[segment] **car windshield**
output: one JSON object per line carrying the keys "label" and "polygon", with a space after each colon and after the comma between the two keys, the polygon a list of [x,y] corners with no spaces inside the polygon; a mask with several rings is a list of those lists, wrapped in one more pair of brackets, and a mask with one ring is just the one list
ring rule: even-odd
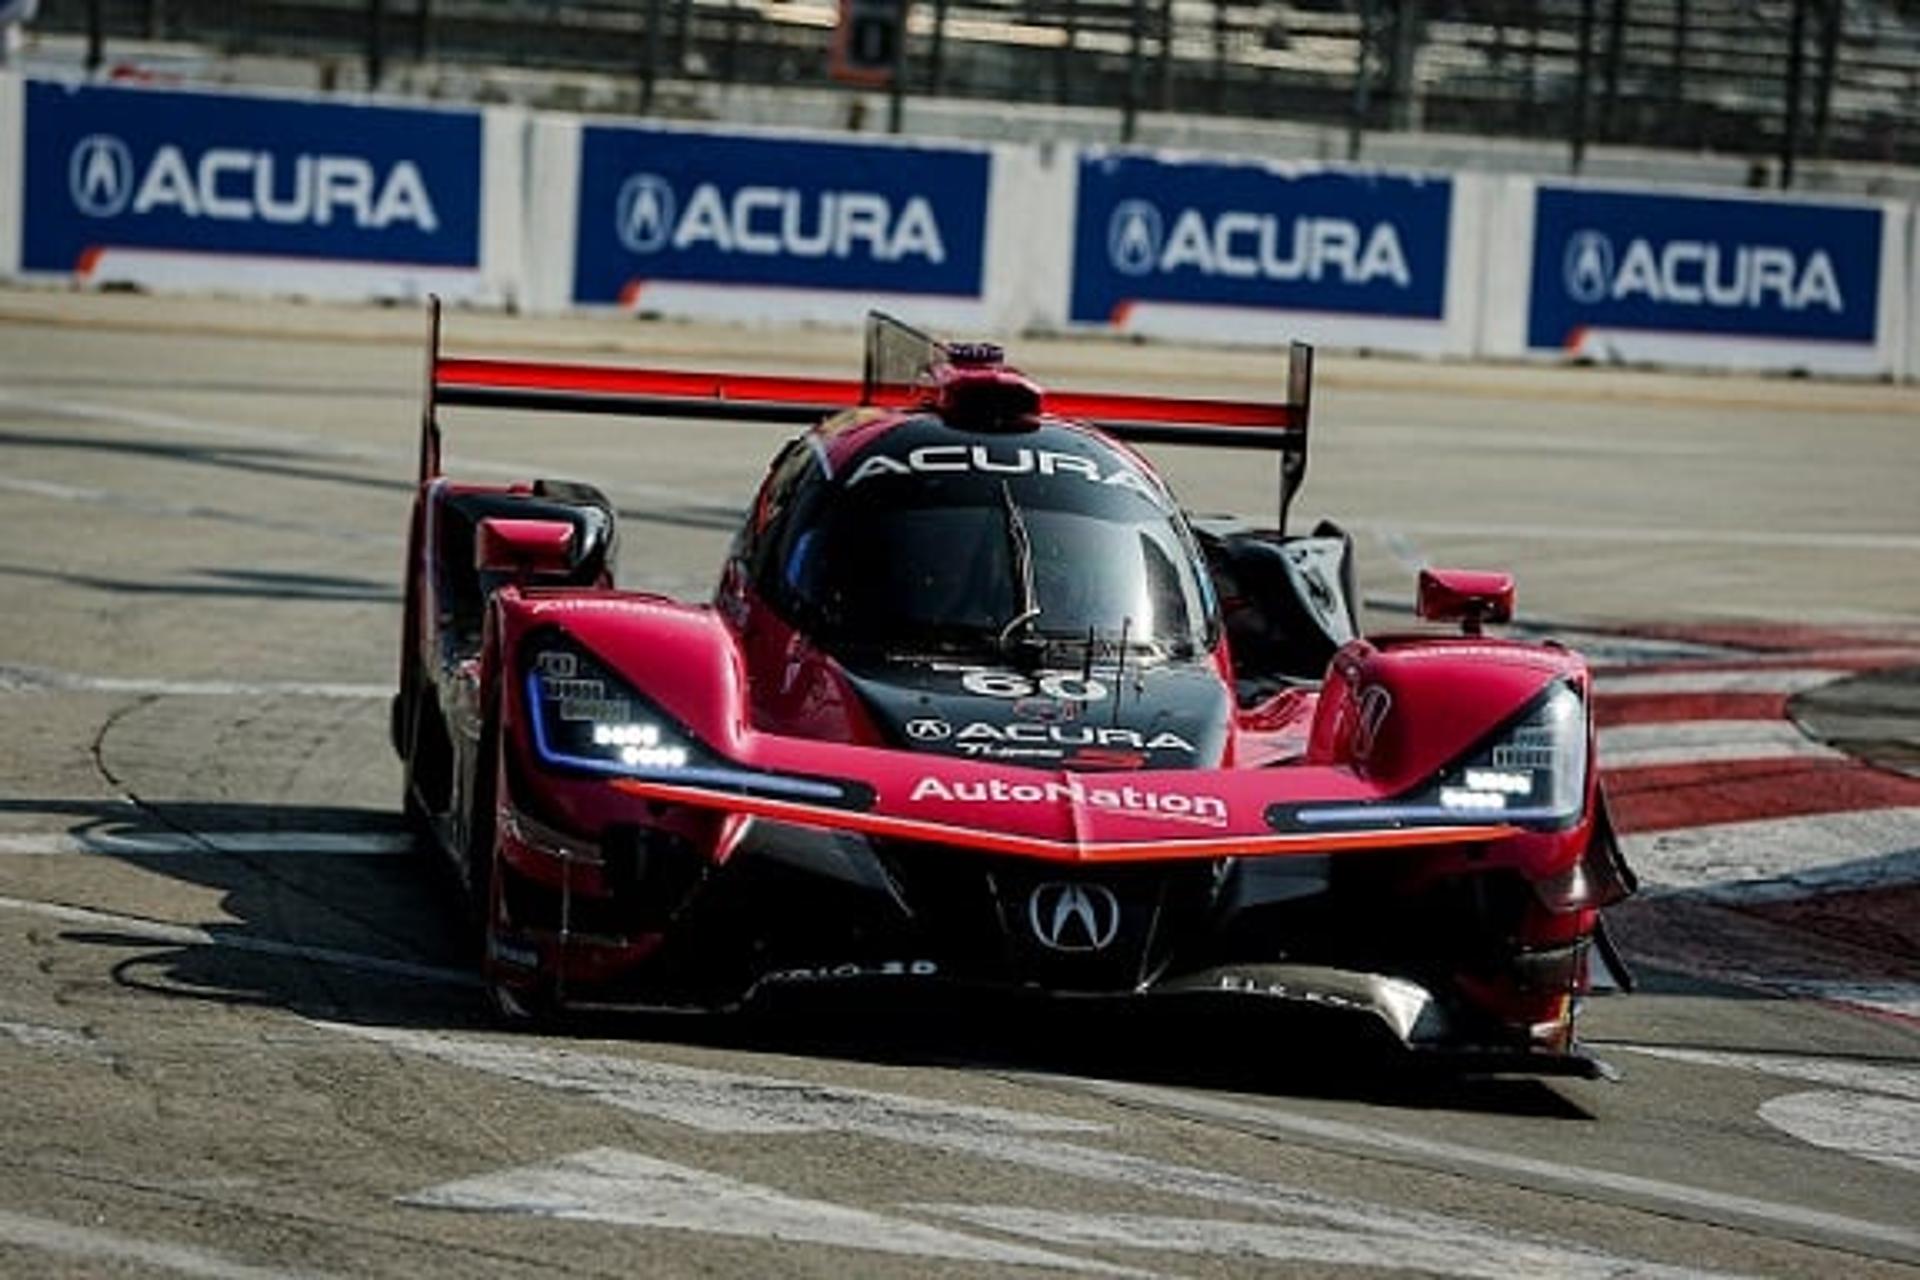
{"label": "car windshield", "polygon": [[1044,476],[1036,469],[1021,475],[962,470],[945,474],[883,474],[844,488],[788,546],[782,573],[788,590],[815,613],[823,638],[844,644],[971,649],[1004,642],[1014,633],[1051,642],[1119,642],[1185,654],[1203,646],[1207,605],[1186,539],[1148,483],[1115,485],[1096,482],[1077,469]]}

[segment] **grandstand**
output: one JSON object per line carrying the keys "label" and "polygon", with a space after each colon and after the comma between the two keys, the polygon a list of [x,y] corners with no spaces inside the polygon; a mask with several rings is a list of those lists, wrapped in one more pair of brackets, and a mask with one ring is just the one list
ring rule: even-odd
{"label": "grandstand", "polygon": [[[1773,162],[1791,120],[1799,155],[1905,164],[1920,163],[1920,15],[1908,0],[964,0],[920,0],[911,12],[902,91],[912,95],[1108,108],[1125,112],[1164,111],[1375,130],[1410,130],[1715,151]],[[669,89],[699,82],[825,87],[837,12],[832,0],[44,0],[40,28],[83,33],[93,21],[107,44],[122,38],[191,40],[228,54],[291,53],[363,61],[374,75],[411,62],[512,66],[630,76],[646,82],[648,106],[667,114],[690,99]]]}

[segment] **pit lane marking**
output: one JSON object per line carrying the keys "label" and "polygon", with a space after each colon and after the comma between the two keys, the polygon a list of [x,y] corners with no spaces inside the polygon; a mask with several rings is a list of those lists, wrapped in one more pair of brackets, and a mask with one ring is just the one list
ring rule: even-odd
{"label": "pit lane marking", "polygon": [[233,932],[216,932],[200,927],[167,923],[108,911],[0,896],[0,912],[28,915],[93,929],[102,929],[180,947],[214,947],[290,959],[295,959],[410,980],[462,987],[479,987],[479,977],[471,972]]}
{"label": "pit lane marking", "polygon": [[[394,1049],[714,1133],[849,1133],[1032,1170],[1056,1179],[1077,1179],[1283,1216],[1309,1226],[1374,1241],[1410,1267],[1444,1272],[1458,1257],[1471,1257],[1500,1274],[1679,1274],[1676,1270],[1583,1245],[1559,1242],[1447,1215],[1155,1159],[1054,1137],[1062,1127],[1099,1133],[1110,1127],[1091,1122],[766,1076],[661,1063],[608,1054],[407,1029],[316,1023],[319,1027]],[[1776,1235],[1798,1231],[1824,1242],[1835,1238],[1903,1248],[1920,1258],[1920,1233],[1815,1211],[1638,1179],[1626,1180],[1660,1208],[1711,1209]],[[1538,1163],[1559,1188],[1590,1196],[1599,1173],[1461,1148],[1504,1176],[1526,1163]],[[1373,1147],[1395,1156],[1431,1153],[1358,1126],[1340,1126],[1373,1138]],[[1229,1223],[1220,1248],[1237,1247],[1238,1224]],[[1059,1080],[1042,1076],[1028,1082],[1055,1089]],[[1087,1081],[1098,1090],[1136,1088]]]}
{"label": "pit lane marking", "polygon": [[162,1271],[217,1280],[283,1280],[319,1274],[244,1264],[205,1250],[179,1244],[131,1237],[97,1227],[74,1225],[55,1220],[0,1209],[0,1241],[32,1250],[101,1263],[125,1263],[144,1270]]}

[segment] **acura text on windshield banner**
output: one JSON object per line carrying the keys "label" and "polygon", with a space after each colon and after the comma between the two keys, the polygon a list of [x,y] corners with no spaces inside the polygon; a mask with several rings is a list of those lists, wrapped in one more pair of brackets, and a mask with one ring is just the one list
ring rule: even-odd
{"label": "acura text on windshield banner", "polygon": [[25,189],[22,266],[29,271],[75,272],[96,251],[114,248],[270,256],[445,267],[478,266],[481,187],[481,118],[479,112],[395,108],[152,89],[72,86],[36,81],[26,85]]}
{"label": "acura text on windshield banner", "polygon": [[1453,187],[1450,179],[1174,159],[1096,150],[1083,154],[1079,166],[1070,318],[1077,322],[1115,323],[1135,303],[1162,302],[1310,311],[1427,320],[1444,318]]}
{"label": "acura text on windshield banner", "polygon": [[589,125],[581,130],[574,298],[579,303],[628,303],[650,281],[974,297],[982,294],[991,155],[982,149],[905,147]]}
{"label": "acura text on windshield banner", "polygon": [[1880,209],[1771,200],[1654,194],[1543,185],[1537,188],[1527,341],[1532,349],[1558,349],[1576,345],[1584,329],[1616,329],[1726,336],[1873,343],[1876,338],[1883,229]]}

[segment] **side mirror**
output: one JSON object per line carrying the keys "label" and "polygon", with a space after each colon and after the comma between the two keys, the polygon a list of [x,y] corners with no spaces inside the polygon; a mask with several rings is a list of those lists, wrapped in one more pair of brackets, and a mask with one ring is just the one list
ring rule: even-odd
{"label": "side mirror", "polygon": [[500,574],[515,579],[564,574],[571,569],[571,549],[575,527],[567,521],[489,517],[480,520],[475,543],[475,566],[479,571]]}
{"label": "side mirror", "polygon": [[1464,634],[1479,635],[1485,623],[1506,623],[1512,619],[1516,584],[1509,573],[1443,569],[1424,569],[1419,573],[1416,612],[1421,619],[1434,622],[1459,621]]}

